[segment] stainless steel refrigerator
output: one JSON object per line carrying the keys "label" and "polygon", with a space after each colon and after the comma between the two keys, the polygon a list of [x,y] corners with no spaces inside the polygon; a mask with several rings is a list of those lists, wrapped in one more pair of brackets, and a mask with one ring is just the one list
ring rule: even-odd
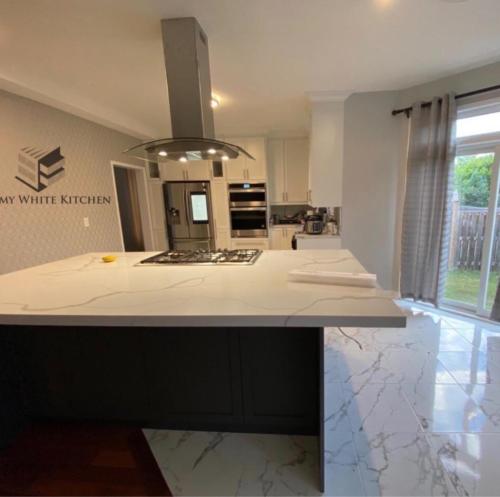
{"label": "stainless steel refrigerator", "polygon": [[163,183],[163,187],[167,225],[168,240],[170,249],[179,250],[215,249],[215,242],[211,204],[210,186],[209,182],[191,182],[174,181]]}

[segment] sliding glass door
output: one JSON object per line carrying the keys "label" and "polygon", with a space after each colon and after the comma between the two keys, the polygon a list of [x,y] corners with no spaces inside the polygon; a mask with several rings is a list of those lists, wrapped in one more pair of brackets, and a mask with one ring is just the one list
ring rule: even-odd
{"label": "sliding glass door", "polygon": [[489,144],[481,144],[480,146],[461,147],[455,163],[454,180],[455,189],[452,204],[450,239],[450,249],[448,263],[448,272],[443,303],[489,317],[500,274],[500,206],[499,183],[500,147]]}

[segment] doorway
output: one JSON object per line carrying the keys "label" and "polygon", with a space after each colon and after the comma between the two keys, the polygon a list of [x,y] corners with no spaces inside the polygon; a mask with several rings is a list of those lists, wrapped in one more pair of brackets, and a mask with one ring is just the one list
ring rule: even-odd
{"label": "doorway", "polygon": [[499,193],[500,145],[500,114],[496,105],[491,113],[481,109],[477,116],[466,110],[462,118],[458,118],[457,135],[458,145],[454,171],[454,192],[452,202],[448,265],[443,304],[449,305],[485,317],[490,315],[500,275],[500,197]]}
{"label": "doorway", "polygon": [[148,196],[146,190],[147,186],[145,178],[145,173],[143,168],[136,166],[118,163],[112,163],[112,168],[114,184],[116,193],[118,217],[124,251],[140,251],[151,250],[151,224]]}

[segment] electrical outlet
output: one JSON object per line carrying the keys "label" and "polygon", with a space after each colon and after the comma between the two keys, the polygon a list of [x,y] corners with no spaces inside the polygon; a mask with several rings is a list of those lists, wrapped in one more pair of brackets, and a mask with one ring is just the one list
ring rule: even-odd
{"label": "electrical outlet", "polygon": [[83,220],[83,224],[85,228],[88,228],[90,225],[89,219],[88,217],[84,217]]}

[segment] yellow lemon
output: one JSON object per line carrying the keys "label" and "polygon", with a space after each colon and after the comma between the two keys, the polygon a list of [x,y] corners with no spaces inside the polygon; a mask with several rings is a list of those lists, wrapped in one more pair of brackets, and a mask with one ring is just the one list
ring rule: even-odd
{"label": "yellow lemon", "polygon": [[106,263],[113,262],[115,261],[117,257],[113,255],[107,255],[102,257],[102,261]]}

